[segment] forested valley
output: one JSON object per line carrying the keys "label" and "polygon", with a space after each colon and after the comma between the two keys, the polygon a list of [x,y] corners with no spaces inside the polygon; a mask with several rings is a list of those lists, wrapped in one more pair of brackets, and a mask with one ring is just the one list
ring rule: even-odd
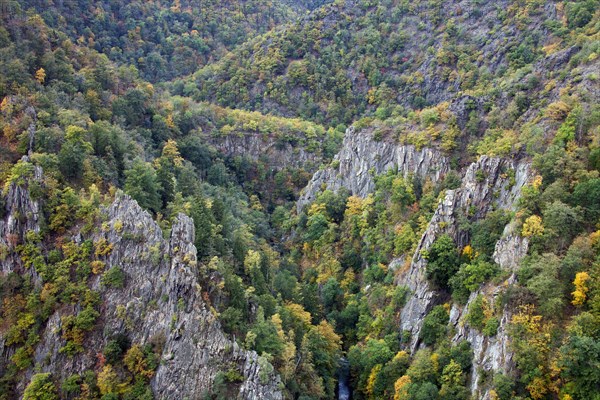
{"label": "forested valley", "polygon": [[149,0],[1,0],[0,9],[0,400],[116,399],[404,399],[417,400],[600,399],[600,0],[333,0]]}

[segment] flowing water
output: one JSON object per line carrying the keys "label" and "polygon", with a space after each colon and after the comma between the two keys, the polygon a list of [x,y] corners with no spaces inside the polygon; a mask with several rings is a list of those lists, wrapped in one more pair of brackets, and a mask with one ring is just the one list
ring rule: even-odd
{"label": "flowing water", "polygon": [[338,374],[338,400],[350,400],[349,374],[350,370],[348,361],[344,358],[340,359]]}

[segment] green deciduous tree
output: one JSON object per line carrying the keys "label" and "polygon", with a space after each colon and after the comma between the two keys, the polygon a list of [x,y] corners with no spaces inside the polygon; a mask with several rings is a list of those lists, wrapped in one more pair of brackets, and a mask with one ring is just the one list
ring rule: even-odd
{"label": "green deciduous tree", "polygon": [[574,204],[581,206],[583,210],[584,218],[585,223],[591,225],[597,223],[600,218],[600,200],[600,178],[594,178],[578,184],[575,187],[572,198]]}
{"label": "green deciduous tree", "polygon": [[420,337],[426,345],[433,345],[440,339],[446,335],[449,318],[448,311],[441,305],[439,306],[435,306],[432,310],[424,319],[420,334]]}
{"label": "green deciduous tree", "polygon": [[33,375],[30,382],[26,388],[23,394],[23,400],[58,400],[57,390],[55,384],[52,382],[50,373],[39,373],[34,375]]}
{"label": "green deciduous tree", "polygon": [[499,269],[497,265],[480,259],[477,259],[468,264],[462,264],[458,272],[449,280],[449,284],[452,290],[452,296],[454,300],[462,304],[466,303],[470,294],[479,288],[481,284],[485,282],[499,272]]}
{"label": "green deciduous tree", "polygon": [[138,159],[134,161],[131,168],[125,172],[126,178],[124,191],[137,201],[140,206],[153,212],[157,212],[161,210],[161,200],[160,193],[161,187],[157,178],[156,172],[150,163],[146,163]]}
{"label": "green deciduous tree", "polygon": [[545,236],[556,242],[559,249],[563,249],[568,245],[581,229],[580,217],[577,211],[571,207],[559,201],[555,201],[543,210],[543,218],[545,230]]}
{"label": "green deciduous tree", "polygon": [[453,360],[450,360],[450,363],[443,368],[441,379],[441,386],[439,394],[442,399],[455,400],[465,400],[469,398],[468,391],[465,386],[465,378],[460,365]]}
{"label": "green deciduous tree", "polygon": [[58,155],[59,167],[64,176],[70,179],[80,178],[82,176],[84,169],[84,163],[86,156],[93,151],[91,144],[84,140],[87,132],[83,128],[75,126],[69,126],[66,130],[65,137],[66,141],[62,146]]}
{"label": "green deciduous tree", "polygon": [[457,272],[460,266],[460,258],[455,244],[452,238],[446,234],[441,236],[433,243],[428,252],[427,257],[426,275],[429,280],[440,288],[447,288],[449,279]]}
{"label": "green deciduous tree", "polygon": [[550,318],[559,316],[565,301],[564,295],[566,291],[564,289],[565,282],[561,282],[559,274],[560,268],[560,259],[554,254],[549,253],[541,255],[536,255],[524,262],[522,267],[518,272],[518,277],[535,296],[539,304],[539,311],[545,316]]}
{"label": "green deciduous tree", "polygon": [[576,335],[568,337],[567,342],[560,348],[560,364],[562,368],[562,375],[569,381],[566,385],[567,391],[577,398],[586,399],[595,399],[600,391],[600,341],[598,337],[581,336]]}

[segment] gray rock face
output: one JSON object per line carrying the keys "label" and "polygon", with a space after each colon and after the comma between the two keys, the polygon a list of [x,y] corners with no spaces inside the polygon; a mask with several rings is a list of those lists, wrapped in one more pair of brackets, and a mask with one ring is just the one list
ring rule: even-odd
{"label": "gray rock face", "polygon": [[303,168],[310,171],[314,171],[322,161],[322,156],[319,151],[314,152],[310,152],[300,146],[293,147],[289,142],[278,141],[269,136],[255,133],[245,133],[237,134],[233,133],[228,135],[216,137],[205,135],[206,140],[218,151],[226,156],[245,156],[256,161],[261,160],[266,162],[271,168],[281,169],[285,167]]}
{"label": "gray rock face", "polygon": [[[483,218],[489,210],[500,208],[510,210],[514,209],[522,188],[531,178],[529,166],[526,162],[516,162],[483,156],[466,170],[461,187],[455,190],[449,190],[433,216],[414,254],[409,270],[397,282],[411,289],[411,295],[401,313],[401,329],[411,333],[411,350],[415,351],[419,344],[419,336],[424,318],[436,303],[437,294],[430,286],[425,277],[426,260],[422,256],[422,250],[428,250],[437,237],[443,234],[449,234],[460,246],[467,245],[465,232],[460,231],[457,216],[472,212],[475,219]],[[471,343],[474,354],[471,382],[471,391],[474,398],[489,398],[489,393],[480,389],[479,368],[488,371],[509,371],[512,360],[512,355],[509,349],[509,340],[506,330],[511,317],[510,310],[503,310],[498,333],[493,337],[487,337],[480,332],[467,326],[464,321],[469,306],[479,294],[485,294],[492,306],[497,297],[503,290],[502,286],[489,285],[472,294],[467,305],[463,308],[453,305],[450,316],[450,323],[458,330],[452,342],[457,343],[464,339]],[[504,269],[514,271],[527,252],[529,242],[517,234],[510,223],[505,229],[502,238],[497,242],[493,259]],[[515,280],[513,275],[506,284]]]}
{"label": "gray rock face", "polygon": [[[462,308],[454,304],[450,313],[450,324],[456,329],[456,333],[452,340],[454,344],[466,339],[472,346],[474,355],[470,387],[472,397],[487,400],[491,398],[489,388],[481,387],[480,382],[480,371],[509,373],[514,366],[507,329],[512,317],[512,311],[506,307],[502,310],[496,335],[490,337],[469,326],[466,317],[469,308],[478,295],[484,295],[492,308],[497,307],[499,297],[507,286],[514,283],[516,279],[514,272],[505,282],[497,286],[490,284],[484,286],[477,291],[472,293],[466,305]],[[514,271],[527,252],[529,239],[518,236],[514,230],[514,225],[508,224],[501,238],[497,243],[493,258],[504,270]]]}
{"label": "gray rock face", "polygon": [[336,191],[343,187],[349,189],[352,194],[363,197],[374,190],[374,177],[391,169],[395,168],[406,176],[413,174],[422,178],[428,178],[435,182],[439,181],[450,169],[448,159],[435,149],[425,148],[419,150],[413,145],[401,145],[387,141],[375,141],[371,131],[357,131],[351,126],[346,132],[341,151],[335,156],[331,166],[316,172],[297,202],[298,212],[307,204],[315,200],[323,185],[330,190]]}
{"label": "gray rock face", "polygon": [[[461,246],[468,244],[468,235],[459,228],[459,216],[467,216],[472,220],[483,219],[490,210],[499,209],[514,210],[522,188],[531,178],[529,163],[483,156],[465,170],[460,188],[446,192],[421,239],[407,271],[400,275],[397,283],[409,287],[411,294],[401,313],[401,329],[411,333],[410,350],[415,351],[419,345],[419,335],[424,318],[438,300],[438,293],[430,287],[425,277],[426,260],[422,257],[422,250],[428,250],[439,235],[448,234]],[[369,132],[356,132],[351,127],[346,134],[342,150],[334,159],[337,168],[330,167],[319,171],[314,175],[297,204],[298,210],[315,199],[323,186],[335,191],[344,186],[354,194],[363,197],[375,189],[373,176],[383,173],[391,168],[396,168],[405,175],[413,174],[437,182],[449,171],[449,161],[436,150],[426,149],[418,150],[411,146],[402,146],[383,141],[375,142]],[[493,337],[487,337],[465,324],[464,319],[469,305],[480,293],[486,295],[492,305],[502,290],[501,286],[487,286],[473,294],[465,307],[453,306],[451,312],[451,323],[457,332],[452,342],[467,340],[471,343],[474,353],[471,389],[474,398],[489,397],[489,393],[481,388],[479,382],[479,369],[490,371],[509,371],[512,361],[506,329],[511,317],[509,310],[503,310],[498,333]],[[514,232],[514,228],[510,223],[497,243],[493,258],[504,269],[514,271],[527,251],[529,242]],[[389,264],[393,268],[404,263],[404,259],[398,259]]]}
{"label": "gray rock face", "polygon": [[[419,345],[419,335],[424,318],[438,300],[438,293],[430,287],[425,277],[426,260],[422,257],[422,250],[428,250],[439,235],[448,234],[461,246],[468,244],[468,234],[460,229],[459,216],[467,216],[472,220],[483,219],[490,210],[497,209],[514,210],[522,188],[531,178],[530,164],[526,161],[518,162],[505,159],[483,156],[476,162],[471,164],[464,173],[461,186],[454,190],[448,190],[429,223],[413,256],[408,270],[399,276],[397,283],[409,287],[411,294],[401,313],[401,329],[411,333],[410,350],[415,351]],[[357,132],[351,127],[346,134],[342,149],[334,159],[337,168],[330,167],[316,172],[297,204],[298,210],[315,200],[322,186],[335,191],[344,186],[354,194],[363,197],[374,190],[374,176],[395,167],[406,176],[412,174],[437,182],[449,171],[449,161],[436,150],[428,149],[418,150],[411,146],[402,146],[383,141],[379,142],[373,140],[369,132]],[[506,330],[512,316],[510,310],[503,309],[497,334],[490,338],[465,324],[465,317],[469,306],[479,294],[485,295],[492,307],[506,284],[514,283],[514,274],[500,286],[487,285],[471,295],[468,304],[462,308],[454,304],[451,310],[450,321],[456,332],[452,342],[469,341],[474,351],[473,370],[470,386],[473,398],[489,398],[489,390],[480,387],[479,370],[492,371],[510,371],[512,364],[512,354],[509,348],[510,342]],[[493,259],[504,269],[514,272],[527,252],[529,242],[515,231],[513,224],[507,224],[501,238],[496,244]],[[391,262],[390,267],[395,269],[404,264],[405,256]]]}
{"label": "gray rock face", "polygon": [[[196,398],[211,388],[213,379],[219,371],[226,371],[233,368],[241,372],[245,379],[238,398],[249,399],[261,398],[276,399],[282,398],[278,388],[278,377],[267,374],[262,378],[257,355],[242,349],[225,337],[216,318],[202,298],[202,293],[193,270],[196,265],[196,250],[194,246],[194,221],[181,213],[174,224],[169,241],[162,239],[162,231],[149,215],[127,196],[119,196],[107,211],[109,230],[102,234],[114,247],[107,260],[107,265],[120,265],[126,273],[126,290],[111,289],[106,292],[106,314],[105,331],[126,332],[132,337],[132,341],[145,343],[154,338],[165,338],[162,361],[151,384],[158,398]],[[120,318],[118,308],[125,306],[125,315]],[[119,222],[122,222],[122,231],[118,232]],[[124,233],[135,239],[124,239]]]}
{"label": "gray rock face", "polygon": [[[90,286],[101,293],[102,304],[97,328],[86,336],[83,353],[70,358],[58,351],[65,343],[60,334],[61,316],[78,312],[72,307],[63,307],[49,318],[33,357],[43,372],[52,372],[55,377],[65,378],[73,374],[96,368],[98,357],[112,334],[125,333],[133,344],[160,343],[163,349],[160,364],[151,381],[151,386],[157,399],[199,399],[212,388],[215,377],[221,371],[237,370],[245,379],[238,386],[238,399],[282,399],[279,376],[262,368],[257,353],[242,349],[225,336],[213,310],[205,302],[195,273],[196,255],[193,220],[181,213],[174,222],[169,238],[163,238],[163,232],[148,212],[141,209],[136,202],[126,195],[118,194],[113,204],[104,211],[104,222],[91,237],[94,241],[105,240],[112,245],[112,250],[103,258],[107,268],[119,267],[125,274],[124,288],[109,288],[103,285],[99,275],[90,279]],[[0,339],[0,359],[5,366],[12,350],[5,347]],[[22,392],[34,371],[28,370],[17,387]]]}
{"label": "gray rock face", "polygon": [[510,339],[507,332],[507,328],[513,315],[506,307],[502,312],[497,333],[491,337],[486,336],[477,330],[468,326],[465,320],[470,304],[481,294],[485,295],[492,307],[497,303],[498,297],[502,292],[504,288],[491,285],[483,288],[471,295],[466,306],[461,308],[454,304],[450,312],[450,323],[457,331],[451,342],[456,343],[466,339],[471,345],[473,350],[472,371],[470,382],[470,389],[472,398],[490,400],[489,388],[481,387],[480,376],[482,370],[490,373],[511,371],[514,365],[510,348]]}
{"label": "gray rock face", "polygon": [[527,238],[522,237],[516,232],[514,224],[508,224],[505,228],[502,236],[495,245],[495,249],[493,257],[494,261],[501,266],[502,269],[515,272],[518,267],[520,262],[527,253],[529,242]]}
{"label": "gray rock face", "polygon": [[[461,247],[467,244],[466,232],[460,231],[458,218],[460,214],[465,215],[471,213],[474,219],[482,218],[494,208],[512,209],[515,205],[522,187],[528,180],[530,175],[528,164],[524,162],[517,163],[507,160],[482,156],[480,160],[470,165],[465,174],[460,188],[453,190],[448,190],[444,199],[439,205],[420,241],[408,271],[400,277],[398,283],[407,286],[412,293],[401,313],[401,329],[410,332],[412,336],[411,348],[415,350],[419,343],[418,339],[423,319],[435,302],[436,294],[430,287],[425,277],[425,268],[427,262],[422,255],[423,250],[428,250],[438,236],[448,233]],[[509,178],[514,175],[513,180]]]}
{"label": "gray rock face", "polygon": [[[29,231],[40,232],[40,227],[41,215],[39,202],[31,197],[29,189],[30,185],[36,183],[41,183],[42,177],[42,170],[38,167],[34,167],[33,175],[32,179],[26,179],[23,185],[12,184],[8,187],[4,200],[4,209],[0,215],[4,214],[4,218],[0,218],[0,249],[5,249],[2,253],[6,252],[5,256],[0,257],[0,271],[4,274],[12,272],[22,272],[22,263],[20,259],[12,250],[19,244],[23,242],[25,234]],[[28,157],[24,156],[21,161],[28,161]]]}

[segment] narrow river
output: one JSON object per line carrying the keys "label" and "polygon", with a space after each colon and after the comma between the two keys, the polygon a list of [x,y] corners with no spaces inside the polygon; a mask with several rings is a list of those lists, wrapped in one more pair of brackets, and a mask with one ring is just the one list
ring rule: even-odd
{"label": "narrow river", "polygon": [[338,375],[338,400],[349,400],[350,398],[349,376],[350,372],[349,364],[346,358],[341,358],[340,361]]}

